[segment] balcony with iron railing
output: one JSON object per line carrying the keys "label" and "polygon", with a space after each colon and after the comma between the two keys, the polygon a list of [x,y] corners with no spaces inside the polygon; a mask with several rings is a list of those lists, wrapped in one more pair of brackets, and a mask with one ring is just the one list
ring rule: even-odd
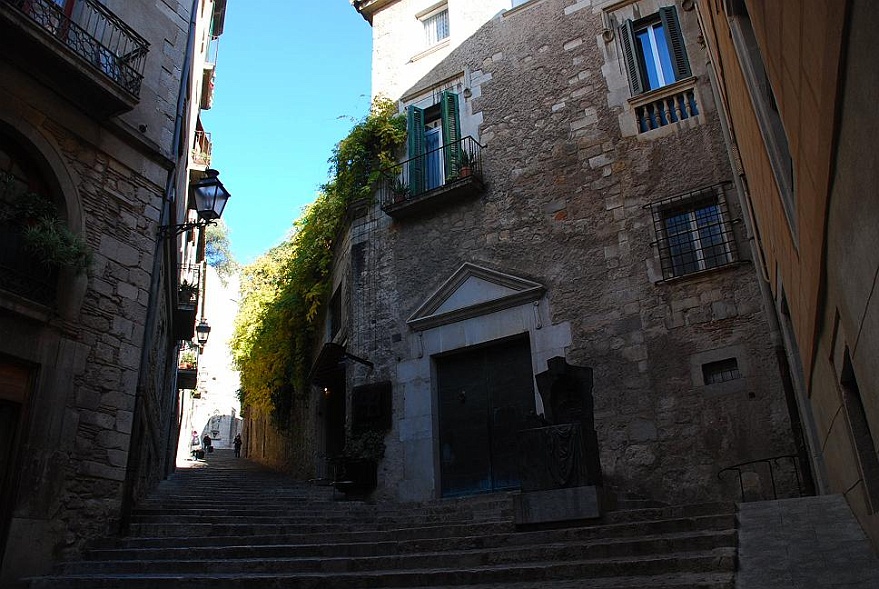
{"label": "balcony with iron railing", "polygon": [[0,0],[0,46],[10,58],[20,60],[30,73],[41,78],[88,110],[97,114],[110,115],[132,109],[138,103],[149,43],[111,11],[95,0],[68,0],[62,5],[52,0]]}
{"label": "balcony with iron railing", "polygon": [[203,72],[201,94],[199,107],[204,110],[210,110],[212,106],[214,94],[215,76],[215,67],[213,63],[206,63]]}
{"label": "balcony with iron railing", "polygon": [[460,140],[443,145],[384,170],[378,188],[378,197],[383,211],[396,219],[400,219],[429,212],[462,200],[473,197],[484,192],[481,146],[476,140],[468,136]]}
{"label": "balcony with iron railing", "polygon": [[177,295],[177,300],[173,315],[174,324],[173,331],[175,340],[191,340],[194,335],[201,276],[201,266],[197,264],[187,264],[180,267]]}
{"label": "balcony with iron railing", "polygon": [[202,130],[196,130],[192,152],[192,161],[195,166],[199,166],[203,170],[210,167],[212,147],[211,134]]}

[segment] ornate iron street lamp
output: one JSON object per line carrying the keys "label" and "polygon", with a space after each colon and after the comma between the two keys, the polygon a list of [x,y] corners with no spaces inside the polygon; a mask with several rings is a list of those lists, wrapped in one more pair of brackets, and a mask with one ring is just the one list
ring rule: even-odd
{"label": "ornate iron street lamp", "polygon": [[159,228],[160,237],[166,238],[178,235],[183,232],[199,227],[215,224],[222,214],[230,195],[218,177],[219,171],[212,169],[205,170],[205,176],[192,186],[196,209],[199,220],[175,225],[164,226]]}
{"label": "ornate iron street lamp", "polygon": [[197,342],[199,346],[203,348],[207,342],[211,328],[204,318],[202,318],[195,328]]}

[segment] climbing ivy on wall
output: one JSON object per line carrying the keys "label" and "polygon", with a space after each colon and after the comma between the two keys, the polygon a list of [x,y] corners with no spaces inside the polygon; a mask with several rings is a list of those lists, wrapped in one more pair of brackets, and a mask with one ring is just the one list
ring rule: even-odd
{"label": "climbing ivy on wall", "polygon": [[369,115],[355,125],[349,134],[337,144],[330,159],[330,180],[322,186],[315,201],[304,208],[302,215],[294,223],[289,239],[272,249],[242,271],[242,296],[231,345],[235,364],[241,375],[242,408],[251,407],[271,412],[275,426],[281,429],[287,428],[293,394],[307,390],[307,376],[313,356],[317,323],[329,294],[329,282],[335,242],[341,231],[348,206],[359,199],[372,199],[381,169],[393,165],[397,151],[406,141],[405,117],[397,114],[395,103],[381,96],[373,101]]}

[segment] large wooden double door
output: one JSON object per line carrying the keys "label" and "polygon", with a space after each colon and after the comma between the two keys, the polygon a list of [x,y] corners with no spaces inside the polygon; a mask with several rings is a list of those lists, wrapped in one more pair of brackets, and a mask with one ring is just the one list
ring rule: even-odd
{"label": "large wooden double door", "polygon": [[519,338],[487,346],[469,349],[436,359],[438,390],[441,494],[445,497],[516,488],[520,486],[518,432],[525,427],[528,416],[535,408],[530,346],[527,338]]}

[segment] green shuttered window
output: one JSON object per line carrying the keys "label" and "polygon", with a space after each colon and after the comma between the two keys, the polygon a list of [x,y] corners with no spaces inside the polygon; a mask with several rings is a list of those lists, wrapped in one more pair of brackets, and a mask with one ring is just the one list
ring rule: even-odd
{"label": "green shuttered window", "polygon": [[620,27],[620,37],[622,48],[622,55],[633,96],[665,86],[674,82],[692,76],[680,24],[674,6],[660,8],[658,13],[635,21],[627,20]]}

